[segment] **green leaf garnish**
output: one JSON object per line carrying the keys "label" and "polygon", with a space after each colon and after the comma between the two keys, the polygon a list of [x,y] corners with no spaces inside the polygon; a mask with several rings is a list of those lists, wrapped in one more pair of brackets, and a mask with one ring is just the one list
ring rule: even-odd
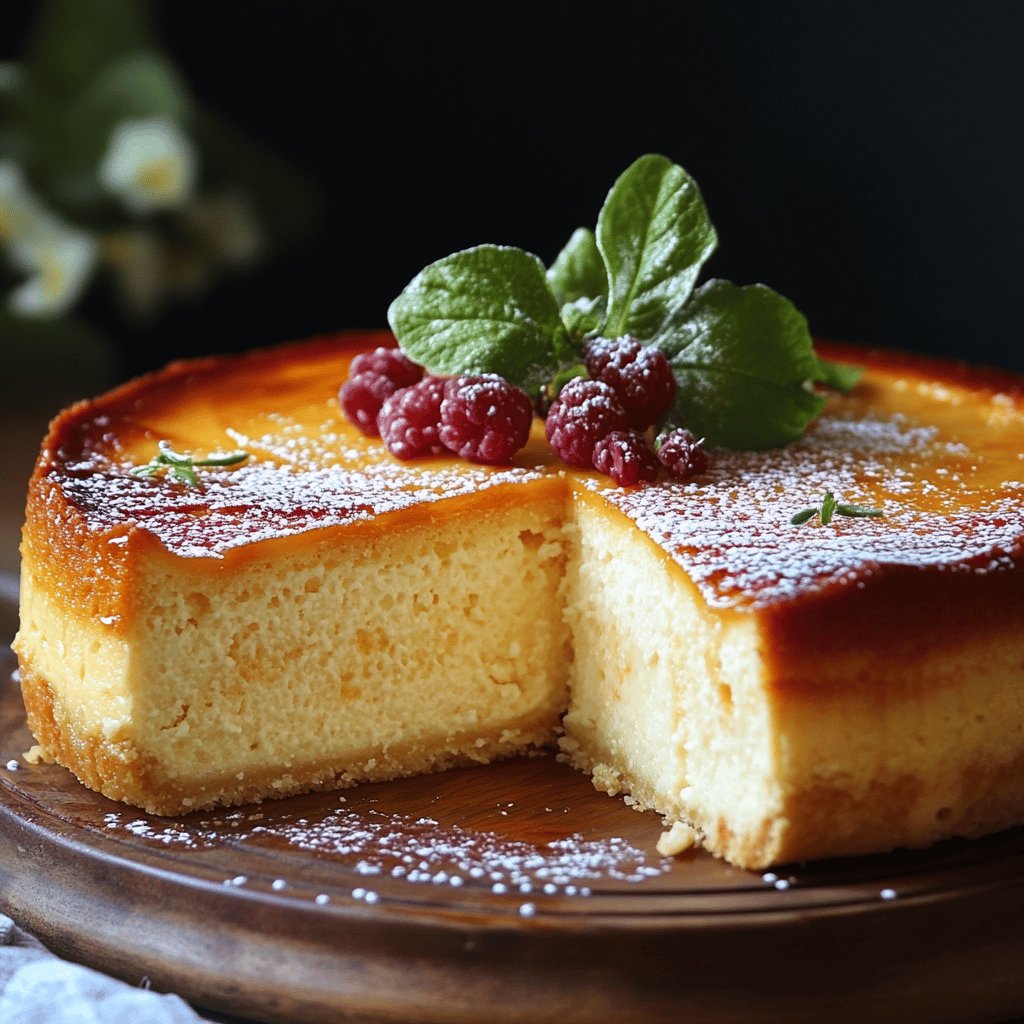
{"label": "green leaf garnish", "polygon": [[607,291],[607,277],[604,263],[598,250],[593,231],[580,227],[574,232],[546,273],[547,280],[556,299],[560,305],[571,304],[582,298],[593,300],[604,299]]}
{"label": "green leaf garnish", "polygon": [[248,452],[239,452],[209,457],[205,459],[195,459],[192,455],[180,453],[173,450],[167,441],[161,440],[158,444],[159,453],[146,465],[134,467],[129,471],[130,475],[142,477],[150,477],[160,473],[166,473],[173,479],[188,486],[197,487],[201,485],[194,469],[198,467],[226,467],[239,464],[250,456]]}
{"label": "green leaf garnish", "polygon": [[826,491],[822,503],[819,515],[822,525],[828,525],[831,521],[836,510],[836,501],[832,491]]}
{"label": "green leaf garnish", "polygon": [[818,368],[805,318],[787,299],[763,285],[739,286],[725,280],[713,280],[704,285],[655,341],[673,365],[678,385],[676,399],[667,416],[666,430],[683,426],[712,445],[738,449],[757,449],[781,445],[797,439],[825,402],[807,386]]}
{"label": "green leaf garnish", "polygon": [[885,513],[880,509],[863,507],[863,506],[843,504],[837,504],[835,511],[842,516],[858,518],[861,517],[881,517]]}
{"label": "green leaf garnish", "polygon": [[518,248],[483,245],[445,257],[424,269],[392,303],[387,316],[405,354],[434,374],[497,373],[535,396],[572,350],[540,259]]}
{"label": "green leaf garnish", "polygon": [[604,299],[600,297],[593,299],[582,297],[573,302],[564,304],[560,312],[563,324],[570,337],[577,340],[598,333],[604,321]]}
{"label": "green leaf garnish", "polygon": [[580,363],[568,366],[558,371],[544,387],[541,396],[545,410],[557,397],[564,386],[577,377],[587,378],[587,370],[584,364]]}
{"label": "green leaf garnish", "polygon": [[845,394],[849,393],[856,385],[863,376],[863,368],[855,365],[834,362],[817,357],[818,366],[814,380]]}
{"label": "green leaf garnish", "polygon": [[661,155],[651,154],[639,158],[616,180],[599,214],[596,241],[608,272],[608,314],[604,332],[609,338],[630,334],[641,340],[651,339],[690,297],[701,267],[718,243],[697,185],[684,170]]}
{"label": "green leaf garnish", "polygon": [[840,503],[836,501],[834,494],[830,491],[826,491],[820,507],[812,507],[803,509],[791,517],[790,521],[791,525],[802,525],[817,515],[823,527],[829,525],[833,520],[834,515],[854,518],[875,517],[882,517],[884,513],[881,509],[869,508],[863,506]]}
{"label": "green leaf garnish", "polygon": [[596,232],[577,228],[546,273],[537,257],[518,249],[485,245],[454,254],[428,266],[394,299],[387,317],[404,353],[434,374],[496,372],[534,397],[550,394],[550,383],[581,362],[585,339],[598,335],[614,338],[627,334],[662,349],[672,362],[678,387],[675,404],[659,426],[661,432],[682,425],[715,446],[753,450],[785,444],[799,437],[824,404],[815,382],[846,392],[859,380],[859,369],[818,359],[805,319],[788,300],[761,284],[743,287],[715,279],[693,292],[702,266],[717,246],[717,237],[696,184],[684,170],[661,155],[651,154],[639,158],[615,182],[600,211]]}
{"label": "green leaf garnish", "polygon": [[815,516],[819,514],[819,509],[815,507],[810,507],[804,509],[792,516],[790,521],[792,525],[800,525],[806,522]]}

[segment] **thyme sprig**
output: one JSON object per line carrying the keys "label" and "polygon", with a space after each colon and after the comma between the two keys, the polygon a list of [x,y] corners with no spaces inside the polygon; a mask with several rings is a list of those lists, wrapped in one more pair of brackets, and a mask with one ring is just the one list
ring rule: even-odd
{"label": "thyme sprig", "polygon": [[802,525],[817,515],[822,525],[826,526],[831,523],[835,515],[854,518],[881,517],[885,514],[881,509],[869,508],[858,505],[839,503],[832,492],[827,490],[824,495],[820,507],[812,507],[806,508],[793,515],[790,521],[792,525]]}
{"label": "thyme sprig", "polygon": [[249,452],[239,452],[214,456],[204,459],[195,459],[193,455],[176,452],[167,440],[160,440],[158,444],[159,452],[148,464],[131,468],[129,474],[140,477],[149,477],[162,473],[169,474],[174,481],[193,487],[201,487],[200,481],[195,471],[196,467],[224,467],[237,465],[249,457]]}

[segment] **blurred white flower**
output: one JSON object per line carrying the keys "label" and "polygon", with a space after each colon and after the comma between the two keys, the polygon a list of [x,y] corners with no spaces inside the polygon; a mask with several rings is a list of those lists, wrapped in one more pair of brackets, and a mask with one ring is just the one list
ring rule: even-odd
{"label": "blurred white flower", "polygon": [[19,166],[10,160],[0,161],[0,243],[9,243],[30,233],[35,225],[49,214],[28,187]]}
{"label": "blurred white flower", "polygon": [[16,266],[32,275],[8,295],[8,303],[13,312],[26,316],[59,317],[70,311],[84,290],[96,263],[97,248],[95,240],[87,234],[55,223],[51,227],[57,229],[48,234],[42,233],[21,241],[12,252]]}
{"label": "blurred white flower", "polygon": [[0,240],[13,267],[29,277],[9,294],[8,303],[13,312],[26,316],[57,317],[69,312],[85,288],[96,264],[97,248],[95,240],[87,233],[69,226],[45,207],[27,186],[20,168],[10,161],[0,162]]}
{"label": "blurred white flower", "polygon": [[198,163],[194,147],[186,135],[174,124],[161,120],[126,120],[115,126],[98,171],[100,182],[134,214],[142,214],[181,207],[192,197],[198,173]]}
{"label": "blurred white flower", "polygon": [[100,259],[112,273],[113,281],[124,304],[133,316],[145,320],[155,315],[163,304],[170,299],[195,297],[206,291],[221,271],[242,268],[255,262],[263,252],[264,238],[246,198],[234,192],[212,196],[200,196],[182,210],[175,220],[175,229],[171,237],[164,237],[151,227],[132,227],[107,233],[100,240]]}

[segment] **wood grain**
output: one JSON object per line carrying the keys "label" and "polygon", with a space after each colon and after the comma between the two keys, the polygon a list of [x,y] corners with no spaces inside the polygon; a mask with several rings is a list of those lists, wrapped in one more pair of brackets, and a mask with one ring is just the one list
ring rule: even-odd
{"label": "wood grain", "polygon": [[789,867],[767,876],[743,872],[700,852],[665,861],[654,851],[661,823],[595,791],[586,779],[549,756],[279,801],[228,813],[159,820],[88,792],[58,765],[27,766],[20,756],[31,745],[8,648],[0,657],[0,898],[7,911],[61,954],[137,983],[144,974],[157,988],[179,992],[198,1006],[270,1022],[461,1022],[722,1021],[999,1021],[1024,1012],[1024,832],[1016,830],[971,843],[950,841],[927,851]]}

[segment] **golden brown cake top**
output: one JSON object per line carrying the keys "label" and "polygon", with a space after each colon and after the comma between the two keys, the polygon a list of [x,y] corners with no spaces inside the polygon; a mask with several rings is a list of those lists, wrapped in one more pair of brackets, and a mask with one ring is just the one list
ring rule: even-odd
{"label": "golden brown cake top", "polygon": [[[171,552],[182,557],[223,556],[229,550],[318,528],[370,520],[448,498],[467,496],[492,486],[536,479],[549,458],[537,443],[512,467],[477,466],[452,458],[400,463],[377,440],[364,437],[342,417],[335,397],[353,356],[368,346],[391,341],[390,335],[366,333],[319,340],[241,356],[178,363],[76,408],[59,420],[50,439],[51,469],[67,501],[82,512],[94,530],[114,530],[129,523],[155,536]],[[160,439],[187,453],[244,450],[250,457],[239,468],[201,471],[201,487],[187,487],[167,479],[134,477],[129,470],[149,462]]]}
{"label": "golden brown cake top", "polygon": [[[852,351],[846,354],[870,370],[851,396],[835,398],[799,441],[769,452],[716,452],[708,473],[693,482],[641,489],[603,489],[604,496],[674,555],[713,605],[734,605],[755,598],[762,603],[786,600],[810,589],[857,586],[885,567],[930,568],[940,571],[981,573],[1013,567],[1021,558],[1024,529],[1024,411],[1019,384],[1005,377],[997,390],[992,377],[978,390],[969,381],[935,377],[927,371],[952,372],[953,368]],[[816,521],[795,527],[789,520],[801,508],[820,505],[825,490],[833,491],[840,501],[883,510],[882,518],[834,518],[826,528]]]}
{"label": "golden brown cake top", "polygon": [[[741,608],[791,604],[797,598],[863,588],[876,577],[902,573],[1008,575],[1019,594],[1024,554],[1024,395],[1020,378],[939,361],[833,346],[826,352],[867,366],[866,377],[850,396],[835,396],[801,441],[769,452],[715,452],[710,472],[695,480],[621,489],[599,474],[570,470],[550,454],[538,420],[529,442],[510,467],[487,467],[441,456],[400,463],[376,439],[366,438],[342,417],[335,397],[354,353],[391,339],[383,332],[361,332],[232,357],[178,363],[65,412],[55,421],[40,458],[30,493],[25,551],[45,559],[54,534],[64,533],[59,572],[96,579],[119,564],[120,552],[136,534],[181,558],[229,560],[249,556],[267,544],[321,530],[395,529],[440,511],[482,512],[490,502],[569,492],[626,515],[688,573],[711,606]],[[160,439],[177,449],[204,454],[242,449],[250,456],[239,468],[201,471],[202,488],[129,474],[153,456]],[[800,508],[819,503],[826,488],[846,502],[882,508],[885,517],[790,525],[790,516]]]}

